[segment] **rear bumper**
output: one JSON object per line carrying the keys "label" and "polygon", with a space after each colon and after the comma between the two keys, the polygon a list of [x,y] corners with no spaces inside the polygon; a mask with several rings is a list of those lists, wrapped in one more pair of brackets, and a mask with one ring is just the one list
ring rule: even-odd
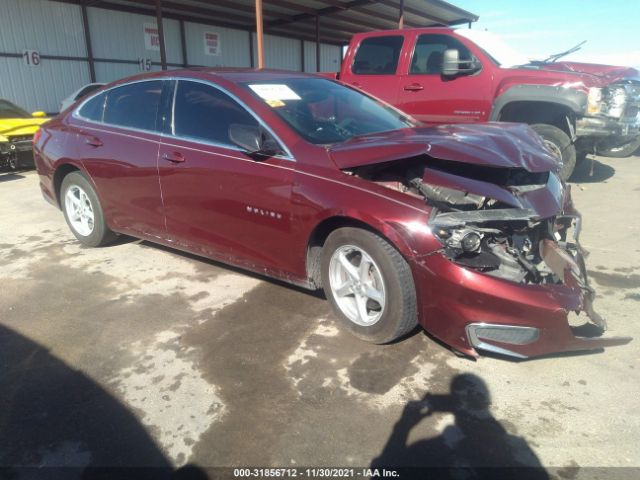
{"label": "rear bumper", "polygon": [[[478,349],[519,358],[526,358],[562,352],[597,350],[607,346],[622,345],[631,341],[630,337],[579,336],[583,327],[574,328],[569,325],[568,314],[572,311],[584,311],[596,315],[591,306],[592,296],[576,284],[530,285],[519,284],[486,275],[457,265],[439,253],[414,259],[412,266],[420,303],[420,321],[424,329],[457,351],[473,357],[478,357]],[[602,333],[594,325],[593,330]]]}

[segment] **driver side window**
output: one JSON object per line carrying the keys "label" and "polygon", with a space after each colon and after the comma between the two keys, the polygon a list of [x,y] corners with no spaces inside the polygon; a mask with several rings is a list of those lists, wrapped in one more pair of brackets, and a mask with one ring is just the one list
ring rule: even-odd
{"label": "driver side window", "polygon": [[[456,39],[448,35],[432,34],[426,34],[418,36],[411,63],[410,70],[410,74],[427,75],[440,75],[442,68],[443,55],[445,50],[450,49],[457,49],[459,52],[459,59],[463,61],[467,60],[471,63],[473,56],[469,49]],[[461,68],[470,68],[470,64],[466,66],[462,63]]]}
{"label": "driver side window", "polygon": [[229,137],[229,128],[231,124],[239,124],[259,127],[258,122],[247,110],[228,95],[220,90],[209,85],[202,83],[184,80],[179,80],[175,95],[173,125],[173,135],[204,141],[225,146],[235,146]]}

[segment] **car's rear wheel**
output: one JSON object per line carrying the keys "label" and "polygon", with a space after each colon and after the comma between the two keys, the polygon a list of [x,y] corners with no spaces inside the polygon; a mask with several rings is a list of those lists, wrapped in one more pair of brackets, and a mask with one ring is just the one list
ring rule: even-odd
{"label": "car's rear wheel", "polygon": [[104,219],[103,211],[97,196],[91,184],[81,172],[75,170],[64,177],[61,188],[61,204],[67,224],[77,239],[85,246],[96,247],[108,244],[116,238],[116,234],[109,229]]}
{"label": "car's rear wheel", "polygon": [[562,180],[566,180],[570,177],[574,170],[576,165],[576,149],[569,136],[559,128],[552,125],[544,124],[535,124],[530,126],[542,139],[548,150],[557,157],[560,164],[559,175]]}
{"label": "car's rear wheel", "polygon": [[324,291],[334,310],[348,330],[363,340],[379,344],[391,342],[414,329],[417,324],[417,311],[415,285],[409,265],[399,252],[382,237],[364,229],[347,227],[338,229],[331,233],[324,244],[321,269]]}

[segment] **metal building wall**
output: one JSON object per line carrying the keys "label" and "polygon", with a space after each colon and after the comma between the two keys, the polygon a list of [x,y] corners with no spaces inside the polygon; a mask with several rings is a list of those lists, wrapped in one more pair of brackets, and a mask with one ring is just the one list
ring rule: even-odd
{"label": "metal building wall", "polygon": [[[157,27],[156,17],[122,12],[90,7],[88,10],[89,29],[91,34],[93,54],[95,59],[96,80],[100,82],[109,82],[127,76],[142,72],[139,61],[145,59],[149,59],[156,64],[151,67],[151,71],[160,70],[160,51],[145,48],[144,24]],[[182,63],[182,58],[179,21],[171,19],[164,19],[163,23],[167,58],[167,63],[178,65]],[[99,60],[108,58],[108,62]]]}
{"label": "metal building wall", "polygon": [[[301,58],[301,44],[300,40],[265,34],[264,37],[264,53],[265,67],[269,68],[291,70],[298,71],[302,71]],[[253,34],[253,44],[254,60],[254,65],[257,65],[257,43],[255,34]]]}
{"label": "metal building wall", "polygon": [[[342,58],[342,47],[334,45],[322,44],[320,46],[320,72],[338,72],[340,69]],[[316,45],[314,42],[306,41],[304,42],[305,56],[305,72],[316,72]]]}
{"label": "metal building wall", "polygon": [[56,112],[62,99],[81,86],[90,82],[88,62],[80,60],[65,60],[41,59],[40,66],[28,66],[21,55],[24,50],[36,50],[42,55],[70,56],[85,57],[86,53],[80,6],[42,0],[0,0],[0,54],[0,98],[4,98],[16,103],[29,111],[42,110],[49,112]]}
{"label": "metal building wall", "polygon": [[[187,22],[185,22],[185,32],[187,51],[187,57],[189,65],[197,65],[217,67],[223,66],[228,67],[251,67],[251,62],[250,55],[249,34],[247,31]],[[220,54],[214,56],[205,54],[204,41],[204,36],[205,32],[211,32],[219,34],[220,50]]]}
{"label": "metal building wall", "polygon": [[[0,0],[0,98],[5,98],[30,111],[41,110],[57,113],[61,100],[91,81],[85,41],[81,7],[77,5],[47,0]],[[145,47],[144,24],[156,25],[156,18],[151,15],[142,15],[88,7],[87,13],[97,81],[108,82],[142,72],[139,60],[147,59],[152,62],[151,71],[160,70],[160,53]],[[191,65],[248,67],[252,65],[250,53],[250,35],[247,31],[185,22],[187,61]],[[265,35],[265,63],[268,68],[302,70],[302,41],[273,35]],[[168,68],[179,68],[183,63],[179,21],[172,19],[163,20]],[[339,69],[341,53],[340,47],[322,44],[321,49],[321,71],[335,71]],[[220,54],[215,56],[205,55],[204,32],[218,32],[220,43]],[[305,71],[315,71],[315,43],[304,42]],[[38,66],[27,66],[22,55],[24,50],[37,50],[43,58]],[[253,65],[257,65],[257,50],[255,34],[251,34],[254,56]]]}

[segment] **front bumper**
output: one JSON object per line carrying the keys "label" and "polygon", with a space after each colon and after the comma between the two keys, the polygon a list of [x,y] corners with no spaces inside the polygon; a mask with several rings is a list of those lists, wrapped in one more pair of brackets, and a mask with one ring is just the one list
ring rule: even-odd
{"label": "front bumper", "polygon": [[617,119],[606,117],[583,117],[576,120],[576,129],[575,133],[577,137],[594,136],[601,137],[608,136],[623,137],[640,135],[640,113],[635,118],[629,119]]}
{"label": "front bumper", "polygon": [[564,270],[565,280],[563,284],[530,285],[520,284],[489,276],[455,264],[440,253],[414,258],[412,266],[420,303],[420,321],[425,330],[454,349],[469,356],[478,357],[478,349],[519,358],[526,358],[562,352],[597,350],[607,346],[623,345],[632,340],[628,337],[586,336],[580,332],[591,330],[602,333],[600,328],[570,327],[567,314],[572,311],[584,312],[595,316],[592,321],[596,323],[603,320],[595,314],[592,307],[593,293],[589,289],[585,272],[578,272],[585,277],[580,280],[571,280],[567,275],[571,273],[567,268],[580,268],[581,258],[571,266],[564,263],[568,259],[552,247],[552,251],[560,257],[548,260]]}

